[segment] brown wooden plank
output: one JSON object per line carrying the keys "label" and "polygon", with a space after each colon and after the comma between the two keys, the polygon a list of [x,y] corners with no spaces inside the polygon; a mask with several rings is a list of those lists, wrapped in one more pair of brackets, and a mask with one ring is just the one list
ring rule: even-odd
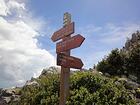
{"label": "brown wooden plank", "polygon": [[53,34],[51,38],[53,42],[57,41],[63,38],[64,37],[68,36],[74,33],[74,22],[73,22],[69,24],[55,32]]}
{"label": "brown wooden plank", "polygon": [[58,42],[56,46],[56,52],[58,53],[66,51],[72,49],[79,47],[80,47],[80,46],[83,42],[85,39],[84,37],[79,34],[75,36],[68,39],[64,41]]}
{"label": "brown wooden plank", "polygon": [[81,69],[83,67],[83,63],[82,63],[81,59],[75,57],[64,55],[66,54],[60,53],[57,55],[57,65],[69,68]]}

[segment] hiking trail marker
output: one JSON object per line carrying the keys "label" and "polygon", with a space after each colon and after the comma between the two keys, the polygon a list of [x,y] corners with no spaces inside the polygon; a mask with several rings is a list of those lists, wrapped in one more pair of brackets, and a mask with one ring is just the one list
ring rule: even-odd
{"label": "hiking trail marker", "polygon": [[83,42],[85,39],[85,38],[80,35],[75,35],[77,36],[74,36],[64,41],[62,41],[58,43],[57,42],[56,49],[57,54],[58,53],[70,50],[75,48],[80,47],[80,46]]}
{"label": "hiking trail marker", "polygon": [[81,60],[81,59],[75,57],[64,55],[66,54],[60,53],[58,54],[57,55],[57,65],[59,65],[65,67],[71,68],[80,69],[82,68],[83,64]]}
{"label": "hiking trail marker", "polygon": [[57,65],[60,66],[61,66],[61,70],[60,83],[60,100],[59,105],[65,105],[66,103],[67,98],[69,95],[69,82],[70,72],[70,68],[81,69],[83,65],[82,61],[81,60],[81,59],[71,56],[70,55],[70,50],[81,46],[81,45],[85,39],[82,35],[79,34],[72,37],[71,38],[71,34],[75,33],[74,32],[74,22],[71,22],[71,13],[70,15],[68,12],[64,13],[63,21],[64,26],[60,29],[58,31],[54,32],[51,38],[53,42],[55,42],[59,40],[62,40],[56,44],[57,61]]}

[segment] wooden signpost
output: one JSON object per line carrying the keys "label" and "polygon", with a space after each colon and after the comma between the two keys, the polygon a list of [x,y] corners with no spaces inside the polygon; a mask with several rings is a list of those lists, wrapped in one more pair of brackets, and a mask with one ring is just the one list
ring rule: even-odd
{"label": "wooden signpost", "polygon": [[54,33],[51,38],[53,42],[57,41],[72,34],[74,33],[74,22],[73,22],[69,24],[59,30],[55,32]]}
{"label": "wooden signpost", "polygon": [[83,65],[83,64],[81,60],[81,59],[75,57],[64,55],[66,54],[60,53],[58,54],[57,55],[57,65],[70,68],[81,69]]}
{"label": "wooden signpost", "polygon": [[63,28],[59,29],[58,31],[54,32],[51,38],[53,42],[57,41],[61,39],[63,40],[59,42],[56,45],[57,61],[57,65],[60,66],[61,66],[61,70],[60,83],[60,100],[59,105],[65,105],[67,98],[69,95],[69,82],[70,72],[70,68],[81,69],[83,65],[82,61],[81,60],[81,59],[74,57],[70,56],[70,50],[75,48],[80,47],[80,46],[83,42],[86,39],[79,34],[72,37],[71,38],[71,34],[75,33],[74,32],[74,22],[71,22],[71,16],[70,14],[66,12],[64,15],[64,24]]}
{"label": "wooden signpost", "polygon": [[67,51],[71,49],[73,49],[79,47],[80,47],[80,46],[83,42],[85,39],[85,38],[80,35],[76,35],[76,36],[70,38],[64,41],[62,41],[58,43],[57,43],[56,47],[56,51],[57,53]]}

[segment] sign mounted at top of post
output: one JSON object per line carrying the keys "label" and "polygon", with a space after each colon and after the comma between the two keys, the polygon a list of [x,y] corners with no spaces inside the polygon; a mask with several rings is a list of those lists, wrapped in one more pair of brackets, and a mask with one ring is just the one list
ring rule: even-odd
{"label": "sign mounted at top of post", "polygon": [[64,21],[63,24],[64,24],[63,28],[59,29],[58,31],[54,32],[51,38],[53,42],[57,41],[61,39],[74,33],[74,22],[71,22],[71,13],[70,15],[67,11],[64,15],[63,20]]}
{"label": "sign mounted at top of post", "polygon": [[70,35],[74,33],[74,22],[70,23],[64,27],[53,33],[52,37],[51,38],[53,42],[54,42],[61,39],[62,38],[63,38]]}

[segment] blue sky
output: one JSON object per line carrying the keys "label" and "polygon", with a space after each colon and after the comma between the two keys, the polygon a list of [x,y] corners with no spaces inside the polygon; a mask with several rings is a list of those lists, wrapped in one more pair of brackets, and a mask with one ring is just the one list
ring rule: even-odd
{"label": "blue sky", "polygon": [[68,0],[7,0],[0,0],[0,87],[22,86],[28,79],[29,81],[31,77],[36,77],[40,75],[41,71],[45,68],[56,65],[56,53],[55,48],[56,43],[52,42],[51,39],[52,34],[63,26],[63,13],[67,12],[71,13],[72,19],[75,23],[75,35],[80,34],[85,37],[85,40],[81,47],[71,50],[71,55],[82,59],[84,66],[83,68],[92,68],[94,64],[96,64],[114,48],[122,48],[125,42],[127,37],[131,38],[131,34],[135,32],[140,29],[140,5],[139,7],[140,1],[138,0]]}
{"label": "blue sky", "polygon": [[[82,59],[85,65],[84,68],[92,67],[94,63],[96,64],[98,60],[99,60],[105,56],[108,52],[114,48],[118,47],[121,48],[124,44],[127,36],[130,36],[132,32],[135,32],[135,30],[138,30],[139,26],[138,27],[140,20],[140,12],[139,14],[140,6],[139,8],[140,1],[138,0],[101,0],[103,1],[97,0],[70,0],[72,1],[61,0],[55,1],[57,0],[40,0],[42,1],[36,0],[30,0],[28,4],[29,9],[33,12],[35,17],[39,18],[43,18],[45,22],[48,22],[48,27],[49,27],[51,31],[50,32],[46,32],[47,36],[42,37],[39,38],[40,43],[42,43],[42,48],[44,48],[51,51],[51,52],[55,57],[55,53],[54,51],[55,47],[55,43],[51,42],[51,40],[47,37],[51,37],[52,33],[57,30],[61,28],[63,24],[63,15],[66,11],[67,12],[71,13],[72,17],[72,19],[75,23],[75,30],[76,30],[75,34],[79,34],[83,35],[86,39],[82,46],[80,48],[74,49],[72,51],[72,55],[79,57]],[[119,35],[115,35],[118,36],[117,38],[112,34],[117,34],[117,33],[123,36],[119,39]],[[104,40],[104,38],[108,41],[105,42],[101,41],[98,40]],[[137,29],[129,29],[130,27],[135,28]],[[116,39],[117,41],[113,42],[111,41]]]}

